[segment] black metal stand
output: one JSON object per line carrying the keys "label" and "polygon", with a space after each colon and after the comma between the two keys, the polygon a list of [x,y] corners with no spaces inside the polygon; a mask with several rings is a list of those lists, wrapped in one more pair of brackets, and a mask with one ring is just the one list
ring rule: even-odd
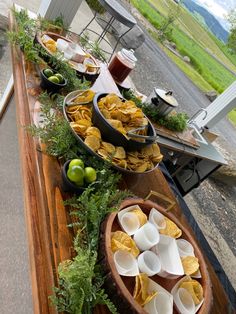
{"label": "black metal stand", "polygon": [[[112,51],[110,52],[107,51],[101,48],[102,51],[109,55],[110,55],[110,57],[108,61],[109,62],[117,47],[120,42],[120,41],[133,27],[136,23],[135,19],[127,12],[126,12],[124,8],[115,1],[113,0],[103,0],[105,1],[100,1],[101,4],[107,11],[111,16],[109,20],[107,22],[106,20],[102,18],[97,16],[97,11],[94,16],[89,22],[83,29],[79,35],[81,36],[84,32],[88,31],[98,35],[97,42],[99,44],[103,41],[104,41],[111,47]],[[114,47],[113,49],[111,45],[109,42],[105,37],[109,30],[111,28],[115,29],[112,24],[116,20],[117,20],[128,28],[127,30],[117,37],[117,39]],[[89,28],[90,24],[96,19],[105,23],[105,26],[101,33],[99,33]]]}

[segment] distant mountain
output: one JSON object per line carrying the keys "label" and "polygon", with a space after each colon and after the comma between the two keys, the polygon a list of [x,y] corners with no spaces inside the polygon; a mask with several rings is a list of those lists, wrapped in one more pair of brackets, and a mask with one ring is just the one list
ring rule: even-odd
{"label": "distant mountain", "polygon": [[203,18],[204,22],[204,24],[206,24],[209,29],[217,38],[226,43],[227,41],[228,36],[228,32],[224,29],[215,17],[207,10],[201,6],[197,4],[191,0],[183,0],[183,2],[182,2],[187,9],[193,14],[197,14],[199,17],[199,15]]}

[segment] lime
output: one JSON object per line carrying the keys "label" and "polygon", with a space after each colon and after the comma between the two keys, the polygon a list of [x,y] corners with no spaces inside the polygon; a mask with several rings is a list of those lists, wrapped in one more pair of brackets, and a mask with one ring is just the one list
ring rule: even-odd
{"label": "lime", "polygon": [[55,76],[59,79],[59,83],[63,83],[64,82],[64,78],[60,73],[56,73]]}
{"label": "lime", "polygon": [[54,83],[59,84],[59,79],[55,76],[51,76],[47,79],[50,81]]}
{"label": "lime", "polygon": [[78,166],[82,167],[83,168],[84,168],[84,164],[83,160],[79,159],[74,159],[72,160],[71,160],[69,164],[69,168],[70,168],[75,165]]}
{"label": "lime", "polygon": [[77,181],[75,182],[76,186],[81,187],[85,186],[84,185],[84,179],[83,179],[79,181]]}
{"label": "lime", "polygon": [[87,183],[91,183],[95,181],[97,177],[96,170],[94,168],[90,167],[86,167],[84,170],[84,178]]}
{"label": "lime", "polygon": [[52,76],[53,76],[53,71],[50,69],[46,69],[43,71],[46,77],[48,78]]}
{"label": "lime", "polygon": [[83,181],[84,175],[84,170],[81,166],[77,166],[75,165],[71,167],[70,167],[67,172],[67,176],[70,181],[75,182],[79,182]]}

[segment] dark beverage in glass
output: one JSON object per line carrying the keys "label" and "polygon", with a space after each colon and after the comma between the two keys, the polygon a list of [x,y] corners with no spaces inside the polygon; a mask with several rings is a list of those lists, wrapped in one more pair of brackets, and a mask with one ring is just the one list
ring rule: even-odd
{"label": "dark beverage in glass", "polygon": [[122,83],[132,70],[135,66],[135,63],[137,60],[133,53],[133,51],[131,50],[122,49],[121,51],[117,52],[113,58],[108,66],[108,68],[112,76],[116,82],[121,83]]}

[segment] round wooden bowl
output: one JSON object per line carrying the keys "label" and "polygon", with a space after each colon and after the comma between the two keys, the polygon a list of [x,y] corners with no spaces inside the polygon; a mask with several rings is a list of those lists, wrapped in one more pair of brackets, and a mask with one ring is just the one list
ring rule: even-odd
{"label": "round wooden bowl", "polygon": [[[135,277],[125,277],[119,275],[116,269],[111,248],[111,233],[121,229],[118,221],[117,212],[113,213],[109,214],[103,223],[102,227],[100,247],[100,252],[103,266],[107,275],[107,278],[105,284],[109,296],[117,307],[120,313],[136,313],[143,314],[147,312],[136,302],[132,296],[135,284]],[[167,213],[164,208],[151,201],[145,201],[141,199],[134,198],[123,201],[120,207],[120,210],[132,205],[139,205],[143,212],[148,215],[151,209],[155,208],[165,216],[172,220],[182,231],[182,235],[181,238],[185,239],[191,243],[194,249],[195,256],[198,258],[202,277],[203,278],[197,279],[202,285],[204,292],[204,301],[198,312],[200,314],[209,314],[212,303],[212,294],[210,278],[204,258],[198,245],[193,237],[185,226],[179,223],[177,218],[171,213]],[[156,275],[150,278],[155,281],[170,292],[173,287],[183,276],[176,279],[169,279],[160,277]],[[178,313],[175,307],[174,308],[173,313]]]}
{"label": "round wooden bowl", "polygon": [[[70,43],[72,43],[74,42],[70,39],[66,37],[60,35],[56,33],[48,32],[37,32],[35,38],[35,43],[40,44],[44,49],[46,51],[48,55],[52,55],[51,51],[46,47],[42,41],[42,37],[43,35],[47,35],[53,39],[55,41],[57,41],[57,39],[62,39]],[[96,80],[100,73],[100,68],[97,69],[96,73],[83,72],[79,71],[76,67],[76,62],[72,62],[74,63],[70,63],[71,67],[75,70],[80,78],[84,78],[89,81],[93,82]],[[95,64],[95,65],[99,67],[99,65],[96,59],[90,54],[90,59],[92,59]],[[48,63],[49,63],[50,58],[44,55],[41,55],[42,58]]]}

